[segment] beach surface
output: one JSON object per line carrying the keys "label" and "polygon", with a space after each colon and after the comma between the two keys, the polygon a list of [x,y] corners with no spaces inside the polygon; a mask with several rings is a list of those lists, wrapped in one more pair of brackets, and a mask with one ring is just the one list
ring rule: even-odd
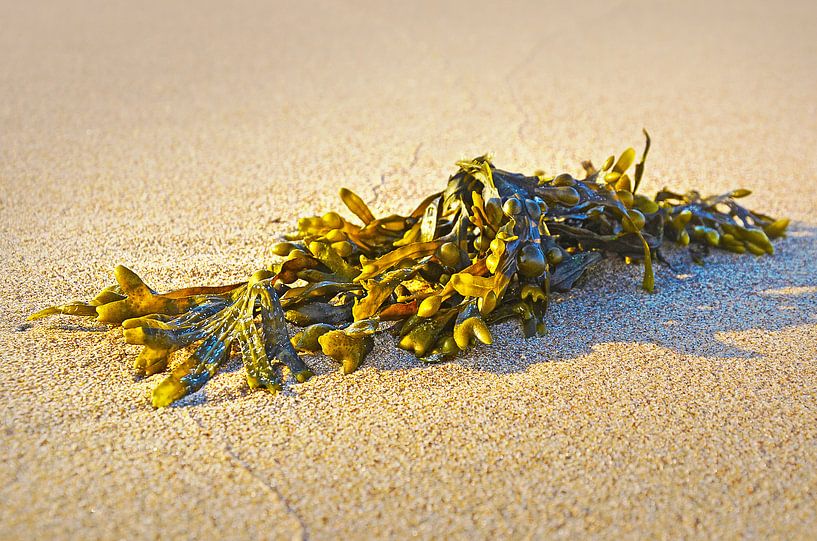
{"label": "beach surface", "polygon": [[[813,538],[817,527],[817,37],[815,2],[528,2],[505,7],[496,2],[386,4],[354,0],[334,2],[3,2],[0,11],[0,425],[0,539],[118,539],[615,538]],[[346,377],[324,356],[308,357],[317,377],[276,394],[249,391],[238,359],[199,392],[162,411],[150,407],[150,391],[162,377],[135,378],[131,366],[139,347],[124,344],[120,329],[65,316],[25,324],[26,315],[49,305],[88,298],[113,281],[112,268],[125,263],[158,290],[236,282],[272,262],[268,247],[301,216],[338,209],[341,185],[358,192],[377,213],[408,211],[424,196],[443,187],[457,160],[491,152],[498,167],[514,171],[581,172],[580,163],[643,145],[642,126],[654,138],[642,189],[651,194],[665,186],[716,194],[740,186],[754,191],[746,205],[793,221],[772,258],[715,253],[699,267],[682,251],[667,252],[674,269],[658,265],[655,294],[639,290],[641,268],[607,260],[591,272],[583,286],[557,298],[549,313],[549,336],[525,341],[516,322],[497,326],[494,346],[481,346],[450,363],[425,367],[384,335],[361,369]]]}

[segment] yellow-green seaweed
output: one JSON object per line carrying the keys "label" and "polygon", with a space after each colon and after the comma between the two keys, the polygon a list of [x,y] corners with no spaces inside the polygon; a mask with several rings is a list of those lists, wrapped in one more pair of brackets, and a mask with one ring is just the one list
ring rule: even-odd
{"label": "yellow-green seaweed", "polygon": [[[127,267],[115,267],[116,284],[105,288],[89,302],[78,301],[39,310],[29,320],[57,314],[92,317],[101,322],[121,326],[126,342],[144,347],[133,363],[136,373],[147,376],[166,371],[174,356],[187,351],[152,392],[152,405],[162,408],[202,388],[235,351],[240,351],[250,387],[278,391],[289,377],[301,383],[313,375],[301,355],[322,353],[339,362],[344,373],[355,371],[373,349],[375,333],[391,329],[399,346],[426,362],[442,362],[469,348],[494,342],[489,325],[510,318],[519,318],[526,338],[546,333],[545,316],[552,292],[570,291],[590,267],[608,255],[644,264],[642,287],[648,292],[654,290],[653,259],[661,261],[660,250],[666,242],[688,250],[696,263],[712,248],[761,256],[775,253],[771,240],[783,236],[790,222],[746,209],[735,200],[751,194],[739,188],[718,196],[703,197],[696,191],[680,194],[663,188],[653,199],[638,192],[651,142],[645,130],[646,144],[638,164],[634,148],[608,158],[600,170],[583,161],[584,179],[565,173],[549,177],[540,171],[531,176],[496,169],[488,155],[460,162],[443,191],[429,195],[408,216],[390,215],[378,218],[360,197],[344,187],[340,198],[361,223],[351,222],[335,212],[299,219],[296,231],[270,249],[279,262],[253,275],[248,281],[225,286],[189,288],[158,294]],[[304,328],[291,338],[288,324]]]}

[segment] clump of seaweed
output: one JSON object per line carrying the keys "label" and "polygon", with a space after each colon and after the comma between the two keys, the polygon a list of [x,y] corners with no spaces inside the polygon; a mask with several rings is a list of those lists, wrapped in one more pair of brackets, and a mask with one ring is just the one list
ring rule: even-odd
{"label": "clump of seaweed", "polygon": [[[585,161],[583,180],[564,172],[551,178],[538,171],[532,177],[495,168],[488,155],[459,162],[444,191],[428,196],[407,216],[391,215],[377,218],[359,196],[342,188],[340,198],[361,223],[352,223],[335,212],[299,219],[296,232],[271,248],[283,260],[255,274],[247,282],[218,287],[197,287],[159,294],[123,265],[115,268],[116,285],[104,289],[90,302],[75,302],[42,310],[28,319],[58,314],[93,317],[101,322],[121,326],[127,343],[145,346],[133,365],[139,374],[150,375],[166,370],[173,352],[192,350],[153,390],[152,405],[161,408],[201,388],[227,360],[234,348],[240,351],[250,387],[280,390],[287,373],[300,383],[313,375],[299,354],[323,353],[340,363],[344,374],[354,371],[373,348],[375,334],[388,329],[396,335],[397,345],[429,364],[448,360],[478,343],[492,344],[491,323],[510,318],[520,318],[525,337],[545,334],[545,315],[552,292],[570,290],[590,267],[606,256],[617,255],[644,265],[642,288],[654,290],[653,260],[661,261],[660,248],[667,241],[688,249],[696,262],[711,248],[758,255],[774,253],[770,240],[782,236],[790,222],[747,210],[735,201],[751,192],[741,189],[703,199],[698,192],[679,194],[663,189],[653,199],[638,193],[650,144],[646,131],[646,145],[638,164],[634,148],[608,158],[600,169]],[[287,323],[303,328],[290,338]]]}

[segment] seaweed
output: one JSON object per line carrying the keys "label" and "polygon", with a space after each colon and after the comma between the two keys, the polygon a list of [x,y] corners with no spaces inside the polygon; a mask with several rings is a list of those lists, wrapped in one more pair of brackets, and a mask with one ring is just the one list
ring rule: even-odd
{"label": "seaweed", "polygon": [[[279,261],[244,282],[218,287],[197,287],[158,294],[127,268],[119,265],[114,272],[117,284],[103,289],[94,299],[47,308],[29,317],[35,319],[55,314],[92,317],[101,322],[121,326],[126,343],[144,346],[133,365],[138,374],[150,375],[165,371],[175,353],[187,352],[153,391],[153,406],[164,407],[204,386],[235,351],[240,351],[250,387],[278,391],[288,376],[301,383],[313,375],[301,356],[320,352],[336,360],[347,375],[359,367],[373,348],[375,334],[390,330],[398,345],[428,364],[447,361],[478,343],[492,344],[491,324],[518,317],[525,337],[545,335],[547,306],[554,292],[570,291],[593,265],[608,256],[643,265],[642,288],[650,293],[654,288],[653,260],[662,262],[661,249],[666,243],[686,248],[697,263],[713,248],[759,256],[774,254],[771,240],[784,235],[789,222],[746,209],[736,201],[751,193],[743,188],[707,198],[694,191],[682,194],[663,189],[652,199],[638,193],[651,141],[645,130],[646,144],[638,164],[634,148],[608,158],[598,170],[590,161],[583,163],[584,179],[565,173],[550,177],[539,171],[530,176],[497,169],[488,155],[461,162],[443,190],[428,196],[408,216],[390,215],[378,218],[359,196],[343,188],[339,197],[360,223],[351,221],[334,212],[299,219],[296,231],[270,249]],[[288,324],[301,328],[291,339]]]}

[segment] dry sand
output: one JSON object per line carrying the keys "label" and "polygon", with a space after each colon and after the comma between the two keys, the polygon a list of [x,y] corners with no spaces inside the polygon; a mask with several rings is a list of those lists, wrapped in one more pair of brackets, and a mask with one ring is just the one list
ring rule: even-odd
{"label": "dry sand", "polygon": [[[813,538],[817,529],[817,174],[817,10],[814,3],[624,1],[615,3],[485,4],[387,6],[372,2],[198,4],[158,2],[5,2],[0,11],[0,255],[0,539],[296,538],[439,537],[457,538],[694,537]],[[793,219],[792,231],[770,259],[716,254],[703,268],[672,252],[678,273],[660,267],[654,296],[639,291],[639,268],[606,261],[587,283],[552,306],[549,337],[524,341],[516,324],[503,324],[493,347],[481,347],[449,365],[424,367],[383,337],[364,368],[345,378],[323,357],[310,359],[319,376],[277,395],[248,391],[238,362],[176,408],[151,410],[148,393],[161,376],[136,380],[129,369],[136,349],[122,343],[121,331],[65,317],[21,326],[26,315],[51,303],[87,297],[111,281],[111,268],[125,262],[158,288],[236,281],[269,262],[266,249],[299,214],[336,208],[339,186],[354,188],[378,210],[406,211],[421,196],[442,186],[456,159],[493,151],[498,165],[513,170],[578,171],[578,162],[642,144],[640,127],[647,126],[655,139],[644,186],[650,193],[666,185],[714,192],[740,186],[754,190],[750,206]]]}

